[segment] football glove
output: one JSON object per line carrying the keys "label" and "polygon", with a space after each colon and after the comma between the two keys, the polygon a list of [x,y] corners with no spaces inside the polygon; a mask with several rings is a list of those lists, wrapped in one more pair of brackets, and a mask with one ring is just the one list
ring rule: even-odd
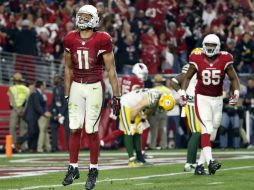
{"label": "football glove", "polygon": [[179,103],[181,107],[182,105],[182,107],[186,105],[187,101],[186,94],[185,90],[180,89],[178,92],[180,96]]}
{"label": "football glove", "polygon": [[113,113],[115,116],[119,116],[121,107],[120,98],[120,96],[113,96],[113,104],[112,102]]}
{"label": "football glove", "polygon": [[239,90],[235,90],[234,93],[234,95],[230,96],[229,100],[229,104],[232,105],[236,105],[238,101],[239,97]]}

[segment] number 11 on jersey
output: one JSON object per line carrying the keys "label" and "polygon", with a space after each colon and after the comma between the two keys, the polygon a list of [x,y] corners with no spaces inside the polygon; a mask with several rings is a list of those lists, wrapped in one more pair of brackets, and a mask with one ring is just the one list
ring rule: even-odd
{"label": "number 11 on jersey", "polygon": [[79,69],[83,69],[83,61],[85,62],[85,67],[84,69],[89,69],[88,53],[88,50],[77,50],[78,60],[79,65]]}

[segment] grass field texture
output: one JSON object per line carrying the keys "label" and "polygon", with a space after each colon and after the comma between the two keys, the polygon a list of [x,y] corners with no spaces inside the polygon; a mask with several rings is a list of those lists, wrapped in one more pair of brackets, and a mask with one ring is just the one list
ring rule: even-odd
{"label": "grass field texture", "polygon": [[[189,172],[183,172],[183,168],[186,154],[184,150],[170,150],[166,151],[152,151],[148,153],[154,157],[147,160],[154,165],[135,167],[131,168],[127,166],[127,157],[125,151],[102,151],[100,158],[100,169],[98,181],[95,190],[172,190],[249,190],[254,190],[254,151],[214,151],[214,157],[222,162],[222,167],[215,175],[201,176],[196,176]],[[0,190],[11,190],[18,189],[22,190],[37,189],[72,190],[85,189],[84,186],[87,174],[87,166],[89,162],[89,155],[87,151],[83,151],[80,155],[80,159],[79,163],[81,175],[80,179],[74,181],[72,185],[64,187],[61,184],[67,168],[68,162],[68,153],[48,154],[15,154],[12,159],[6,159],[4,155],[0,155]]]}

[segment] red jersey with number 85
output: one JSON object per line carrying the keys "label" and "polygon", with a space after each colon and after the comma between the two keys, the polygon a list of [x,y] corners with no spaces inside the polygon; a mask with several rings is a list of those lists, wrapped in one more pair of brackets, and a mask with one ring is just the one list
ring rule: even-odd
{"label": "red jersey with number 85", "polygon": [[64,49],[71,54],[71,57],[73,65],[73,80],[77,82],[86,83],[91,83],[103,80],[103,59],[102,54],[111,52],[113,48],[111,36],[107,33],[98,31],[94,32],[90,38],[81,38],[79,31],[73,31],[69,33],[64,37]]}
{"label": "red jersey with number 85", "polygon": [[189,63],[194,65],[196,67],[197,71],[197,83],[195,91],[196,94],[201,94],[203,95],[216,97],[217,96],[221,96],[223,91],[223,81],[225,77],[225,70],[229,65],[233,63],[233,57],[230,53],[223,51],[221,51],[216,57],[213,61],[208,61],[206,55],[201,52],[197,53],[192,53],[189,57]]}

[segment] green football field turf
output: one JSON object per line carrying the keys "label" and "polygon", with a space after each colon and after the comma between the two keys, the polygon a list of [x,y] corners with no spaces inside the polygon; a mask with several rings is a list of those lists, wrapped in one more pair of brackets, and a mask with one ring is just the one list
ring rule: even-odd
{"label": "green football field turf", "polygon": [[[172,190],[249,190],[254,190],[254,151],[228,151],[224,152],[218,151],[214,152],[214,157],[222,162],[222,167],[215,175],[197,176],[190,172],[183,172],[183,168],[186,154],[184,150],[176,151],[171,150],[167,151],[158,151],[148,152],[155,157],[147,160],[154,165],[148,166],[133,167],[131,168],[126,166],[127,162],[127,157],[124,151],[119,152],[113,151],[102,151],[100,158],[100,164],[101,168],[97,184],[94,190]],[[20,190],[39,189],[58,190],[62,189],[67,190],[73,190],[84,189],[87,172],[87,165],[89,158],[87,151],[80,154],[80,165],[81,179],[75,180],[72,185],[64,187],[61,184],[65,174],[68,163],[68,154],[64,153],[56,154],[17,154],[11,159],[4,158],[4,155],[0,155],[0,189],[7,190],[22,189]]]}

